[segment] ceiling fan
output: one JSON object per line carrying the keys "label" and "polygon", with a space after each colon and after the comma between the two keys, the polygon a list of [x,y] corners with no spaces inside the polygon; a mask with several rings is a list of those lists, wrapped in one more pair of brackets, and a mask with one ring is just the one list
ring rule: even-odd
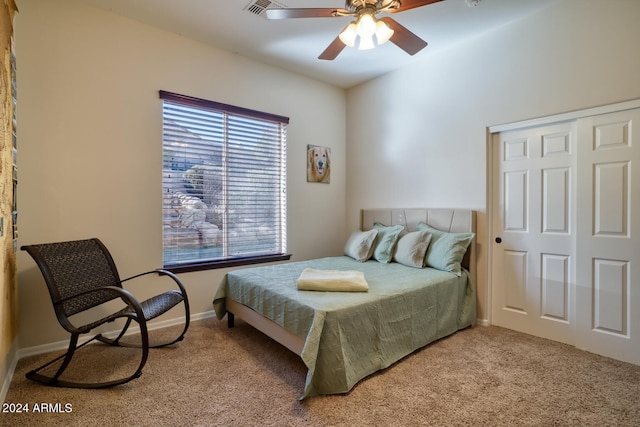
{"label": "ceiling fan", "polygon": [[426,42],[390,17],[377,18],[376,15],[383,12],[396,13],[438,2],[444,0],[345,0],[345,8],[305,8],[271,9],[266,10],[267,18],[272,19],[347,17],[355,17],[354,21],[347,25],[318,58],[325,60],[334,60],[346,46],[354,47],[359,38],[358,50],[375,48],[374,35],[378,45],[389,40],[409,54],[414,55],[428,45]]}

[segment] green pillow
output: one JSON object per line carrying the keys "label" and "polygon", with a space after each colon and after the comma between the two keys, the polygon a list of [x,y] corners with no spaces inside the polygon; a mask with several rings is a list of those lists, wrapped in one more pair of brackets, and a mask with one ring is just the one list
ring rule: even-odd
{"label": "green pillow", "polygon": [[425,263],[425,257],[431,238],[431,234],[426,231],[405,232],[400,235],[393,257],[393,261],[405,265],[412,267],[423,268]]}
{"label": "green pillow", "polygon": [[378,236],[373,253],[373,258],[382,263],[389,263],[392,259],[394,249],[400,234],[404,229],[404,227],[400,225],[390,226],[385,226],[378,223],[374,223],[374,227],[378,232]]}
{"label": "green pillow", "polygon": [[422,222],[417,224],[416,229],[420,231],[426,231],[432,234],[431,242],[427,251],[425,259],[426,266],[453,273],[460,277],[461,273],[461,263],[467,248],[475,236],[475,233],[450,233],[438,230]]}
{"label": "green pillow", "polygon": [[366,231],[356,231],[352,233],[347,242],[344,249],[344,254],[361,262],[367,261],[372,255],[374,244],[378,231],[374,229]]}

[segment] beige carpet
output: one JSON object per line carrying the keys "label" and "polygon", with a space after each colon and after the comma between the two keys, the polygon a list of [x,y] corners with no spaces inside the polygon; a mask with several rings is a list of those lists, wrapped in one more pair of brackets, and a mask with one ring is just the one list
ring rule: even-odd
{"label": "beige carpet", "polygon": [[[125,385],[103,390],[78,390],[46,387],[25,379],[24,374],[47,357],[31,357],[20,361],[6,398],[7,403],[28,403],[32,412],[19,414],[0,413],[0,426],[88,426],[92,425],[115,426],[303,426],[418,426],[423,425],[456,426],[464,425],[483,426],[640,426],[640,367],[586,353],[569,346],[494,327],[477,327],[465,330],[422,349],[389,368],[362,381],[347,395],[313,397],[299,402],[306,373],[303,363],[286,349],[240,321],[233,330],[226,329],[226,322],[210,318],[194,322],[184,341],[170,348],[153,350],[141,377]],[[96,344],[82,351],[87,354],[76,367],[81,377],[93,376],[104,360],[110,366],[120,360],[134,363],[133,353]],[[40,407],[71,411],[60,413],[33,412],[35,403]],[[152,331],[156,337],[171,331]]]}

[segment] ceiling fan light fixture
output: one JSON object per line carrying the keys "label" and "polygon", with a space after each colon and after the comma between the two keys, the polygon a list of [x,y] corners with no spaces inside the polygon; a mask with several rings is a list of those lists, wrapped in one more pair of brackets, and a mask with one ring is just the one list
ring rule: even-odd
{"label": "ceiling fan light fixture", "polygon": [[366,50],[373,49],[375,46],[372,36],[366,37],[361,36],[360,38],[360,42],[358,48],[360,50]]}
{"label": "ceiling fan light fixture", "polygon": [[358,35],[362,38],[371,38],[376,32],[376,21],[372,14],[367,13],[363,13],[360,17],[357,24],[357,31]]}
{"label": "ceiling fan light fixture", "polygon": [[[312,7],[300,8],[289,8],[279,5],[275,8],[266,10],[267,19],[323,18],[350,17],[352,20],[317,58],[323,60],[334,60],[346,46],[357,47],[362,50],[374,48],[385,43],[389,40],[410,55],[414,55],[428,45],[425,41],[390,17],[384,17],[378,20],[377,15],[381,13],[388,13],[393,14],[443,1],[445,0],[345,0],[345,8]],[[482,0],[464,0],[470,5],[475,5]],[[250,0],[257,3],[270,2],[275,0]]]}
{"label": "ceiling fan light fixture", "polygon": [[394,31],[388,27],[388,25],[382,21],[377,21],[376,26],[376,32],[375,32],[378,45],[381,45],[388,41],[393,35]]}
{"label": "ceiling fan light fixture", "polygon": [[347,26],[342,33],[338,34],[340,39],[346,46],[353,47],[355,46],[357,37],[358,36],[356,23],[353,22]]}

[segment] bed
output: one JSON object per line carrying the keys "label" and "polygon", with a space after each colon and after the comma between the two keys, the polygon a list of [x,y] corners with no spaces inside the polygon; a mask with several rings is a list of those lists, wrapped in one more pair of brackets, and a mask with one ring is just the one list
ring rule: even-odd
{"label": "bed", "polygon": [[[366,209],[361,211],[361,229],[353,233],[345,246],[345,255],[312,260],[240,269],[228,272],[220,284],[213,301],[216,316],[221,320],[226,314],[231,328],[236,317],[243,320],[300,356],[308,369],[302,399],[319,394],[337,394],[349,392],[356,383],[371,374],[387,367],[428,344],[472,325],[475,320],[475,211],[463,209],[412,209]],[[363,272],[368,286],[366,292],[321,292],[298,289],[297,284],[307,271]],[[412,246],[412,258],[426,262],[429,266],[411,265],[399,255],[407,245],[403,241],[427,235],[427,252],[414,252],[418,245]],[[376,235],[366,255],[360,258],[352,253],[350,243],[355,236]],[[391,259],[379,249],[395,235]],[[443,258],[447,258],[443,265],[439,264]]]}

